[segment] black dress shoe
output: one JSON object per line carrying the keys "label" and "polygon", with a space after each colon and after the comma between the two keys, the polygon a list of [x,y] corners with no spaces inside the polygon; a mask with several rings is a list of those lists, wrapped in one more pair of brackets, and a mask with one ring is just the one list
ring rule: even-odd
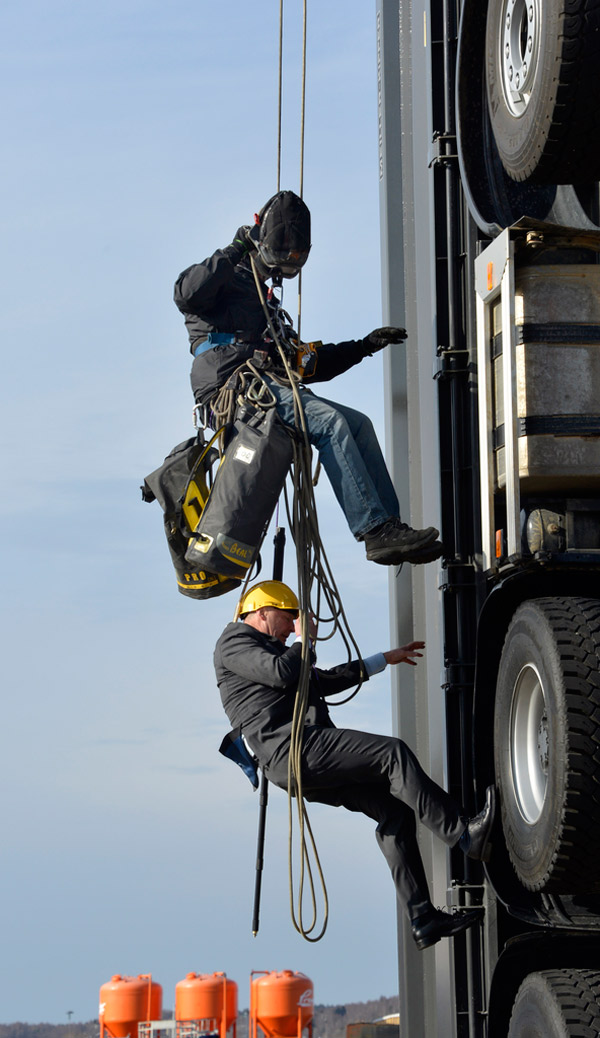
{"label": "black dress shoe", "polygon": [[489,841],[494,821],[496,801],[494,786],[489,786],[486,792],[486,802],[483,810],[468,822],[466,831],[461,838],[462,844],[466,844],[465,852],[469,858],[486,862],[490,859],[491,851],[491,845]]}
{"label": "black dress shoe", "polygon": [[461,910],[451,914],[441,910],[432,908],[430,912],[417,918],[412,923],[411,929],[413,938],[419,950],[423,950],[433,945],[443,938],[453,936],[467,929],[482,918],[482,909],[468,910]]}

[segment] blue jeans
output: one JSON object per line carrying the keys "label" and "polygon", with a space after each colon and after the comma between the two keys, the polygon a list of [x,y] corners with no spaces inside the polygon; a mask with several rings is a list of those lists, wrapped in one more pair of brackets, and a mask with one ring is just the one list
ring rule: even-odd
{"label": "blue jeans", "polygon": [[[390,517],[399,515],[399,504],[370,418],[360,412],[316,396],[310,391],[299,388],[310,442],[318,450],[320,459],[352,533],[359,539]],[[294,426],[293,394],[289,387],[280,385],[266,377],[276,400],[276,409],[285,425]]]}

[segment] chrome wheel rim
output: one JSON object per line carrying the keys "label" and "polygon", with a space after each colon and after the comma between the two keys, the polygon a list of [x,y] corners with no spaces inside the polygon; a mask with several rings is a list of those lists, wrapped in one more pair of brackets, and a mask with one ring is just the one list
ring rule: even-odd
{"label": "chrome wheel rim", "polygon": [[504,0],[502,7],[502,19],[499,27],[498,40],[500,51],[499,65],[504,96],[508,110],[516,117],[523,115],[529,105],[537,72],[540,48],[541,16],[540,0]]}
{"label": "chrome wheel rim", "polygon": [[530,824],[536,823],[541,815],[548,782],[548,750],[549,746],[547,710],[541,677],[536,667],[531,662],[522,668],[515,683],[511,712],[510,737],[511,772],[516,803],[523,818]]}

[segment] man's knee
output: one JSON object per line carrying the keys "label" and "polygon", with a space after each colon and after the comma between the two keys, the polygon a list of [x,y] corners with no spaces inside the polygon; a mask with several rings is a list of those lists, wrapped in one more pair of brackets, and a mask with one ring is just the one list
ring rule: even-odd
{"label": "man's knee", "polygon": [[416,838],[416,820],[414,812],[411,808],[396,799],[388,808],[387,815],[376,827],[376,838],[382,850],[390,840],[401,843],[408,839]]}
{"label": "man's knee", "polygon": [[307,412],[309,432],[314,443],[319,448],[324,446],[329,442],[342,442],[352,436],[352,431],[344,415],[332,405],[321,403],[319,411],[311,415]]}

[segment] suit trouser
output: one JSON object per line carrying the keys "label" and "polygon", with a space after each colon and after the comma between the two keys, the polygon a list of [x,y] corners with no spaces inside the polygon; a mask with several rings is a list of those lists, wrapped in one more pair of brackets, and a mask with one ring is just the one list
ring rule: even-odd
{"label": "suit trouser", "polygon": [[[457,844],[465,828],[465,817],[452,797],[425,773],[414,754],[402,740],[353,730],[313,726],[306,728],[303,750],[303,792],[306,800],[338,806],[367,815],[377,821],[376,838],[391,870],[399,902],[413,920],[431,903],[429,890],[416,835],[416,818],[449,846]],[[266,768],[267,778],[286,789],[289,741],[285,740]]]}

